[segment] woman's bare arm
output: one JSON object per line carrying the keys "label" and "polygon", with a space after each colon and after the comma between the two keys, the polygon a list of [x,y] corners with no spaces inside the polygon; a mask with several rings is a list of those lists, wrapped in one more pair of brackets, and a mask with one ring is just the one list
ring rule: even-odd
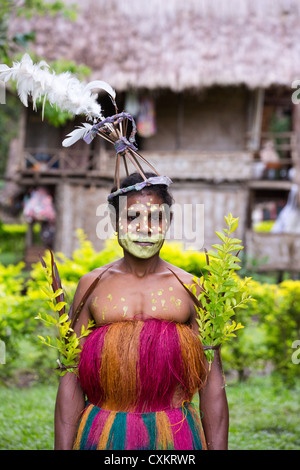
{"label": "woman's bare arm", "polygon": [[79,418],[82,411],[83,411],[85,404],[84,396],[77,378],[74,373],[67,372],[67,374],[61,377],[57,395],[55,410],[55,450],[72,450],[73,446]]}
{"label": "woman's bare arm", "polygon": [[200,413],[201,413],[203,429],[205,434],[208,450],[228,450],[228,444],[229,414],[227,399],[225,389],[225,381],[223,373],[220,351],[218,348],[214,353],[214,358],[210,372],[208,372],[207,382],[203,388],[199,393],[200,403]]}

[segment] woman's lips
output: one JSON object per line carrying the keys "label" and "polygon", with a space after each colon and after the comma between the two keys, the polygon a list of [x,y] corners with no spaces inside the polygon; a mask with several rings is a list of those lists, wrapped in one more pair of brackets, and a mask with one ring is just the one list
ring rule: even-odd
{"label": "woman's lips", "polygon": [[142,246],[151,246],[155,243],[151,242],[137,241],[136,241],[133,243],[135,243]]}

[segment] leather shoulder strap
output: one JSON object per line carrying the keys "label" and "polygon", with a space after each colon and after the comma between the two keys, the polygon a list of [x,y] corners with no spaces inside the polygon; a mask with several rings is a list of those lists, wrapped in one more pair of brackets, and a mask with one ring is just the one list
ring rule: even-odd
{"label": "leather shoulder strap", "polygon": [[199,307],[202,307],[201,303],[198,299],[188,288],[178,276],[172,269],[168,268],[173,274],[181,284],[190,296],[192,299],[195,305]]}
{"label": "leather shoulder strap", "polygon": [[69,313],[69,319],[71,319],[71,321],[70,328],[73,329],[76,322],[82,310],[82,309],[86,302],[88,298],[96,287],[104,273],[110,268],[110,266],[107,268],[98,275],[86,291],[81,300],[73,314],[73,304],[71,305]]}

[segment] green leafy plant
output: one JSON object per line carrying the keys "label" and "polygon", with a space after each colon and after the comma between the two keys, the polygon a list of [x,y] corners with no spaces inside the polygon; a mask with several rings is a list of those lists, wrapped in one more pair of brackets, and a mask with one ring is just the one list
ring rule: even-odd
{"label": "green leafy plant", "polygon": [[79,354],[81,350],[80,345],[80,340],[90,334],[94,325],[94,321],[89,320],[87,328],[82,324],[80,335],[78,336],[71,327],[71,320],[65,311],[67,303],[64,299],[64,292],[62,288],[60,279],[55,261],[51,251],[51,267],[49,267],[41,257],[42,267],[44,271],[48,286],[41,287],[42,291],[48,299],[48,304],[50,308],[50,314],[45,312],[37,315],[36,319],[40,320],[46,326],[56,330],[56,338],[49,336],[46,337],[38,335],[43,344],[57,350],[59,356],[58,361],[58,368],[60,371],[60,375],[64,375],[67,371],[71,372],[75,372],[77,367]]}
{"label": "green leafy plant", "polygon": [[252,309],[265,333],[266,353],[264,359],[269,360],[272,364],[274,380],[283,380],[286,385],[290,387],[294,386],[299,376],[299,364],[293,361],[293,343],[299,340],[300,336],[300,281],[286,280],[278,284],[264,284],[251,281],[253,295],[257,300],[257,308]]}
{"label": "green leafy plant", "polygon": [[[244,247],[240,245],[241,240],[229,237],[238,227],[238,218],[233,218],[230,212],[228,216],[225,216],[227,227],[220,232],[215,232],[223,243],[211,245],[215,249],[207,253],[207,264],[203,267],[208,273],[200,278],[194,277],[195,283],[190,286],[186,285],[198,301],[196,306],[197,316],[196,320],[199,327],[199,335],[205,351],[209,364],[211,364],[214,354],[214,349],[232,338],[236,336],[236,332],[244,326],[239,322],[236,322],[232,319],[237,309],[247,308],[247,302],[253,300],[249,293],[249,282],[252,278],[248,277],[242,280],[237,276],[236,271],[240,269],[238,253]],[[196,293],[200,290],[200,294]]]}

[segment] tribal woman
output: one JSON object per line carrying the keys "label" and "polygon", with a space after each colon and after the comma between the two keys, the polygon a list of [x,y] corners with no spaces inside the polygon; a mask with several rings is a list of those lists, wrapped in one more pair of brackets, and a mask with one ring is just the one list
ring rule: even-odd
{"label": "tribal woman", "polygon": [[[78,285],[73,302],[74,309],[95,279],[101,277],[97,285],[87,298],[75,323],[74,329],[79,335],[82,325],[86,326],[91,318],[95,321],[96,327],[83,344],[77,376],[69,372],[61,378],[57,397],[55,417],[55,449],[111,449],[115,450],[158,449],[194,450],[207,449],[226,449],[228,433],[228,410],[219,350],[215,350],[215,356],[210,372],[197,331],[197,325],[193,300],[181,283],[192,284],[192,275],[165,261],[159,256],[169,219],[167,213],[173,201],[166,184],[151,184],[137,190],[131,188],[143,181],[138,172],[125,178],[119,191],[113,188],[110,200],[116,219],[116,228],[119,244],[123,247],[124,256],[118,260],[84,275]],[[192,402],[195,393],[199,393],[199,411]],[[119,193],[127,204],[119,205]],[[156,176],[146,174],[147,180]]]}

